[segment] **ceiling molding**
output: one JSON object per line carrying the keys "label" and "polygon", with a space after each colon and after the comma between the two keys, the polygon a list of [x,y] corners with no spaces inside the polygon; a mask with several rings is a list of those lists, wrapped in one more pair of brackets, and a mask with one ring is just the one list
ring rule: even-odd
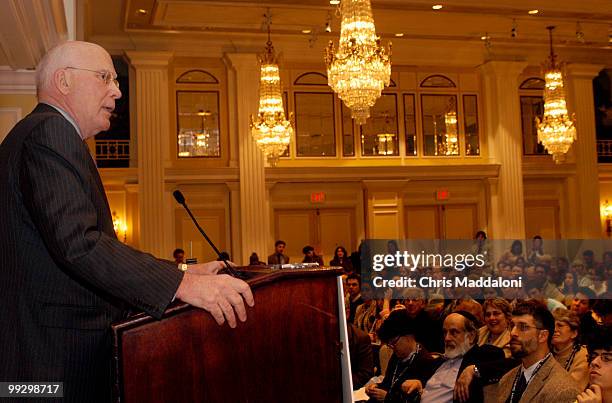
{"label": "ceiling molding", "polygon": [[7,66],[0,66],[0,94],[25,94],[29,95],[36,94],[35,75],[35,71],[15,71]]}
{"label": "ceiling molding", "polygon": [[0,16],[0,46],[5,54],[9,65],[13,70],[21,69],[34,68],[46,52],[54,46],[67,39],[67,28],[62,0],[50,0],[46,1],[30,0],[3,0],[2,9]]}

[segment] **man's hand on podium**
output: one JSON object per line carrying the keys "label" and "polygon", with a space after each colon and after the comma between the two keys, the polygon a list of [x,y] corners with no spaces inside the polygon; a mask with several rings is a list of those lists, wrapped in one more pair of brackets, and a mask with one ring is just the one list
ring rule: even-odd
{"label": "man's hand on podium", "polygon": [[[204,275],[211,275],[216,274],[222,269],[226,267],[223,261],[211,261],[206,263],[194,264],[188,264],[188,272],[193,274]],[[236,266],[232,261],[227,263],[234,267]]]}
{"label": "man's hand on podium", "polygon": [[[176,293],[176,297],[187,303],[210,312],[219,325],[222,325],[226,319],[231,328],[237,327],[235,312],[243,323],[247,317],[244,301],[250,306],[254,306],[254,300],[253,295],[249,286],[246,282],[228,275],[203,275],[191,272],[192,266],[190,266],[183,278]],[[206,270],[211,269],[214,273],[224,266],[223,262],[212,262],[196,266],[205,266],[212,263],[221,263],[221,267],[218,265],[208,267]]]}

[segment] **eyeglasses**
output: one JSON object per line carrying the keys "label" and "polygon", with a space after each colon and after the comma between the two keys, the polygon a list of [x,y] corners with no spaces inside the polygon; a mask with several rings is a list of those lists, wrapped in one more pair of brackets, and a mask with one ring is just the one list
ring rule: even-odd
{"label": "eyeglasses", "polygon": [[107,85],[111,83],[112,82],[118,89],[119,87],[119,83],[117,79],[117,75],[114,74],[109,71],[105,70],[100,70],[100,71],[82,68],[80,68],[68,66],[64,68],[68,69],[86,71],[96,73],[101,80]]}
{"label": "eyeglasses", "polygon": [[393,349],[397,344],[399,341],[401,337],[402,336],[396,336],[396,337],[388,341],[387,344],[389,347]]}
{"label": "eyeglasses", "polygon": [[612,361],[612,352],[608,352],[598,353],[594,352],[588,355],[588,361],[590,362],[594,361],[597,357],[600,357],[601,361],[607,363]]}
{"label": "eyeglasses", "polygon": [[515,324],[511,322],[509,325],[510,325],[510,330],[512,330],[516,327],[521,332],[525,332],[532,328],[540,330],[547,330],[536,326],[532,326],[524,323],[519,323]]}

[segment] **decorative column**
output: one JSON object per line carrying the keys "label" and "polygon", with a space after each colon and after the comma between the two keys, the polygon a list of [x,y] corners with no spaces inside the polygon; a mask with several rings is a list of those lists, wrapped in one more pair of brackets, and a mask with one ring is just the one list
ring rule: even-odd
{"label": "decorative column", "polygon": [[240,212],[240,259],[247,261],[252,252],[256,252],[262,261],[267,256],[267,252],[273,250],[273,243],[270,237],[271,228],[270,224],[269,201],[266,189],[264,162],[264,156],[257,146],[250,133],[250,115],[256,113],[258,104],[259,66],[256,55],[248,53],[226,54],[234,74],[230,74],[230,88],[235,88],[235,93],[230,96],[237,101],[234,106],[237,135],[233,137],[238,139],[239,188]]}
{"label": "decorative column", "polygon": [[603,67],[589,64],[568,64],[567,69],[568,107],[575,113],[577,138],[573,148],[576,164],[576,190],[574,195],[577,208],[574,212],[577,218],[576,236],[583,239],[593,239],[601,237],[601,225],[600,221],[598,167],[597,159],[595,117],[593,89],[593,79]]}
{"label": "decorative column", "polygon": [[500,171],[496,189],[496,196],[491,198],[491,214],[493,221],[489,223],[491,230],[490,236],[499,239],[525,239],[525,224],[522,161],[523,154],[522,147],[522,135],[520,109],[518,89],[519,85],[518,78],[526,66],[527,62],[505,61],[490,61],[481,66],[483,77],[486,111],[485,115],[489,152],[494,161],[500,164]]}
{"label": "decorative column", "polygon": [[140,249],[147,251],[159,257],[166,257],[171,254],[174,245],[170,244],[172,236],[164,225],[165,219],[170,217],[171,210],[170,198],[165,194],[164,183],[164,167],[167,157],[164,153],[166,148],[169,124],[168,116],[169,110],[168,97],[168,66],[173,54],[168,52],[128,51],[126,54],[133,69],[132,80],[135,95],[132,104],[134,113],[138,155],[139,214],[140,226]]}

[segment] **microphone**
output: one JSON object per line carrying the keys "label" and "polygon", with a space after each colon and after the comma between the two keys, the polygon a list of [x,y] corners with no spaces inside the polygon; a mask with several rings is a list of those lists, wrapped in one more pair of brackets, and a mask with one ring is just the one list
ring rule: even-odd
{"label": "microphone", "polygon": [[173,193],[175,200],[184,207],[188,214],[199,231],[218,256],[225,264],[227,272],[234,277],[241,277],[228,262],[228,261],[221,256],[221,253],[218,249],[210,239],[205,232],[201,227],[186,204],[184,196],[180,190],[175,190]]}

